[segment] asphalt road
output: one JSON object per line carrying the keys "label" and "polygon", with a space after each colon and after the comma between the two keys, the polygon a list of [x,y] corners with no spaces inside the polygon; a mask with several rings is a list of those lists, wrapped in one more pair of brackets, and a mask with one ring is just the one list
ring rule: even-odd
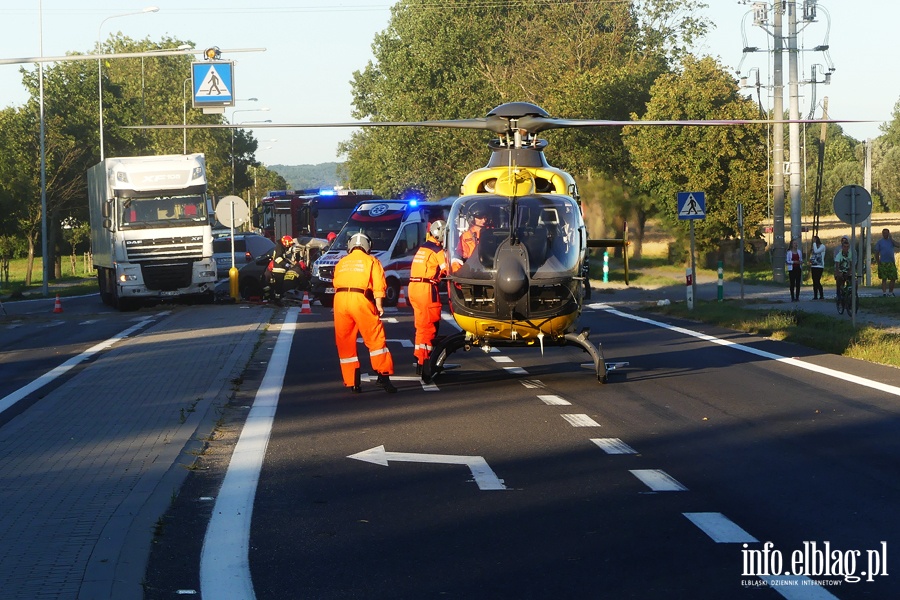
{"label": "asphalt road", "polygon": [[[603,345],[607,362],[628,362],[602,386],[584,366],[588,355],[573,349],[454,353],[448,362],[460,364],[426,387],[412,377],[412,311],[392,312],[386,325],[397,368],[399,393],[388,395],[368,383],[360,396],[347,393],[340,384],[330,312],[316,305],[312,315],[299,315],[253,504],[248,567],[256,598],[798,598],[887,598],[896,590],[894,551],[900,541],[898,468],[900,371],[693,323],[673,323],[598,303],[587,308],[582,322]],[[168,598],[201,591],[198,564],[203,539],[245,412],[266,369],[248,372],[221,430],[160,525],[146,577],[145,598]],[[359,460],[359,454],[384,446],[386,465]],[[276,330],[262,346],[274,347]]]}

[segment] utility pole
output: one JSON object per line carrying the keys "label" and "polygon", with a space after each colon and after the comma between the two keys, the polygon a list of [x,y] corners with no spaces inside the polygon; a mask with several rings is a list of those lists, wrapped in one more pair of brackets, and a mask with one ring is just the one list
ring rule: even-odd
{"label": "utility pole", "polygon": [[788,15],[789,84],[789,117],[792,121],[789,125],[790,179],[791,223],[791,239],[796,239],[799,244],[802,237],[802,215],[801,178],[802,172],[800,142],[800,124],[796,122],[800,117],[799,106],[799,85],[797,31],[797,18],[796,1],[792,0],[787,3]]}
{"label": "utility pole", "polygon": [[776,1],[774,5],[773,38],[773,117],[776,121],[773,125],[773,246],[772,250],[773,278],[776,283],[784,283],[786,251],[785,240],[785,198],[784,181],[783,114],[783,33],[782,29],[783,3]]}

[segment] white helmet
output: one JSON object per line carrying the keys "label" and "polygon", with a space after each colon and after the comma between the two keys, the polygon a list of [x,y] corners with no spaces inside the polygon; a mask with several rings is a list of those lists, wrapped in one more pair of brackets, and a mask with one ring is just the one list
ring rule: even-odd
{"label": "white helmet", "polygon": [[429,234],[437,240],[442,242],[443,241],[446,224],[443,220],[437,220],[431,224],[429,230]]}
{"label": "white helmet", "polygon": [[365,233],[359,232],[350,237],[348,245],[348,252],[358,247],[368,254],[371,248],[371,240]]}

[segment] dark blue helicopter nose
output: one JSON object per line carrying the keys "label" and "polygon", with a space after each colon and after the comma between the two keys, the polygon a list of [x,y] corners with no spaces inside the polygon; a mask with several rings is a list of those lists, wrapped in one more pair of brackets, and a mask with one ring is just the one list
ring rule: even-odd
{"label": "dark blue helicopter nose", "polygon": [[510,301],[515,301],[522,297],[528,290],[528,279],[524,264],[523,265],[524,257],[521,253],[507,252],[501,252],[497,258],[497,262],[496,267],[498,279],[498,287],[505,300]]}

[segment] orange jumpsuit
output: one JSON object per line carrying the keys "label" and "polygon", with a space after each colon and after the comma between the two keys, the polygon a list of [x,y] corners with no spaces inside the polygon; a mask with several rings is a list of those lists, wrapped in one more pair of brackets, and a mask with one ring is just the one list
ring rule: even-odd
{"label": "orange jumpsuit", "polygon": [[452,270],[455,273],[474,252],[479,241],[480,233],[480,228],[476,229],[471,227],[460,235],[457,251],[461,258],[454,258]]}
{"label": "orange jumpsuit", "polygon": [[384,328],[372,298],[385,296],[386,284],[384,270],[379,260],[359,249],[355,249],[339,261],[335,268],[333,283],[336,292],[334,302],[335,336],[344,385],[351,388],[354,384],[355,373],[360,367],[357,351],[357,334],[361,335],[368,349],[373,370],[382,375],[393,375],[393,361],[387,345]]}
{"label": "orange jumpsuit", "polygon": [[414,311],[416,332],[414,354],[419,365],[423,365],[428,359],[433,348],[432,344],[439,328],[441,317],[441,303],[439,295],[438,279],[447,272],[446,255],[438,242],[429,234],[427,240],[418,250],[413,260],[410,272],[409,301]]}

